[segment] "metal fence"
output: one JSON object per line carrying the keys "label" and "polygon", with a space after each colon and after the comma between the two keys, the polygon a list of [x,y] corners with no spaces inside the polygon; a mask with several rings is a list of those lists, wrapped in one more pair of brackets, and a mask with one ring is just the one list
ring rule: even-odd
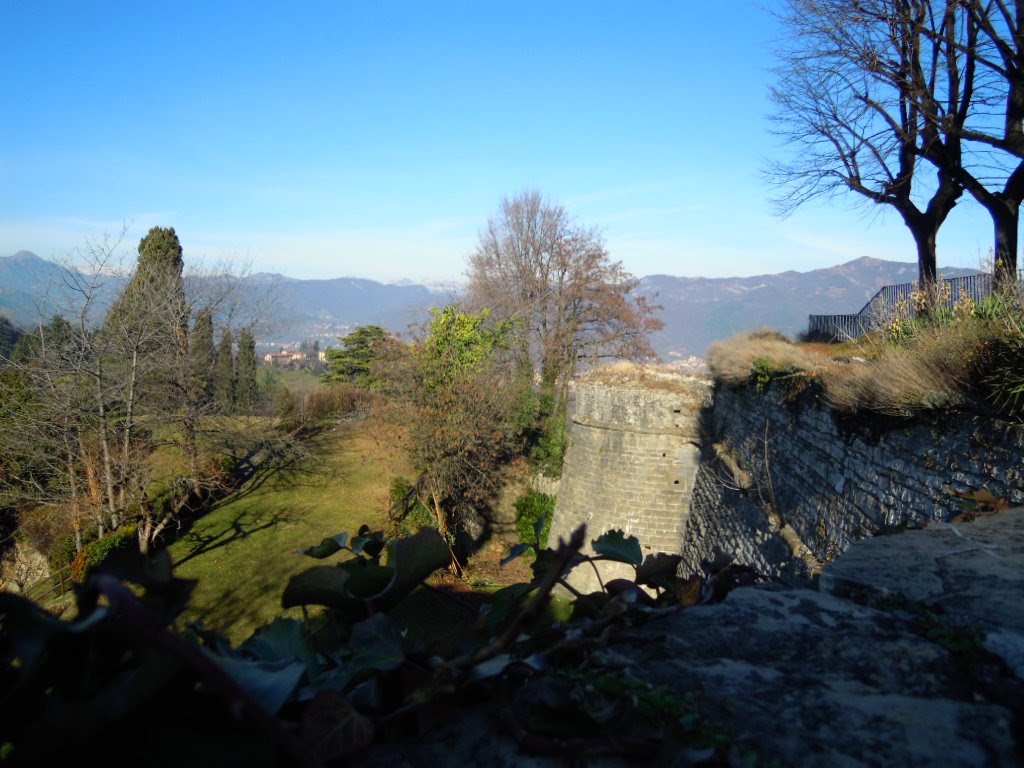
{"label": "metal fence", "polygon": [[[855,339],[876,330],[899,309],[911,317],[916,313],[912,296],[919,286],[915,282],[884,286],[855,314],[821,315],[809,315],[807,335],[808,340],[839,341]],[[992,292],[992,275],[988,273],[979,273],[971,275],[942,279],[940,297],[943,306],[951,309],[967,297],[979,303]],[[1018,287],[1024,282],[1024,269],[1018,272]]]}
{"label": "metal fence", "polygon": [[60,597],[70,590],[73,582],[70,564],[65,566],[27,587],[23,594],[30,599],[39,603],[44,603],[56,597]]}

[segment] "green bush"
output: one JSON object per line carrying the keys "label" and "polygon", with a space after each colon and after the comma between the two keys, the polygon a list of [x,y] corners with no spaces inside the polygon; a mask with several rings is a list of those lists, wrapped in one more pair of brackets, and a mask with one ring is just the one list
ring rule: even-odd
{"label": "green bush", "polygon": [[[51,569],[56,571],[70,564],[75,558],[77,554],[74,532],[68,532],[55,539],[53,543],[46,552],[47,561]],[[83,540],[87,539],[85,531],[82,531]]]}
{"label": "green bush", "polygon": [[76,551],[74,533],[70,532],[58,538],[47,552],[47,558],[50,568],[57,571],[71,564],[84,575],[85,569],[101,564],[113,550],[135,545],[137,538],[137,524],[131,524],[120,527],[117,531],[97,539],[93,527],[82,531],[83,546],[81,552]]}
{"label": "green bush", "polygon": [[515,504],[517,529],[522,543],[532,543],[537,539],[535,528],[537,522],[540,518],[544,518],[538,542],[539,549],[546,549],[556,502],[556,496],[531,491],[516,500]]}
{"label": "green bush", "polygon": [[[423,527],[437,527],[437,523],[432,513],[414,493],[411,498],[397,509],[393,510],[392,517],[395,523],[396,533],[401,536],[411,535]],[[406,479],[397,475],[390,483],[389,496],[393,507],[406,497],[412,486]]]}
{"label": "green bush", "polygon": [[538,398],[537,430],[533,438],[533,446],[529,454],[531,466],[546,476],[556,478],[561,476],[563,461],[568,442],[568,434],[566,422],[566,404],[551,395],[543,395]]}
{"label": "green bush", "polygon": [[753,376],[755,385],[758,391],[762,392],[765,391],[775,373],[775,369],[772,361],[764,357],[758,357],[753,362]]}
{"label": "green bush", "polygon": [[136,524],[130,524],[121,527],[117,531],[91,542],[82,548],[82,558],[86,567],[94,567],[102,564],[111,553],[116,550],[137,546],[138,535]]}

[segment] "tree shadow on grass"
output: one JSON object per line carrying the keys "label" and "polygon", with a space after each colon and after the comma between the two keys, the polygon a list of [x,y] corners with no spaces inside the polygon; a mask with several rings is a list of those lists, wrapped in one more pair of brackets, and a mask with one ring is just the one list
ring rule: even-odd
{"label": "tree shadow on grass", "polygon": [[265,605],[265,595],[274,591],[277,598],[283,586],[266,584],[254,595],[250,586],[245,589],[235,587],[227,589],[216,601],[202,608],[191,607],[184,616],[185,624],[195,623],[223,635],[236,645],[249,636],[253,630],[272,620],[257,611],[256,606]]}
{"label": "tree shadow on grass", "polygon": [[254,452],[239,461],[238,471],[243,478],[242,485],[218,502],[217,507],[239,501],[265,487],[269,490],[282,490],[317,486],[325,477],[338,478],[339,469],[324,462],[323,457],[326,451],[320,435],[304,438],[302,444],[290,444],[269,453]]}
{"label": "tree shadow on grass", "polygon": [[257,532],[271,528],[282,522],[289,522],[291,517],[279,510],[268,515],[254,510],[240,510],[230,520],[210,531],[197,531],[194,527],[177,539],[189,545],[189,551],[180,559],[175,562],[175,567],[179,567],[184,563],[194,558],[249,536]]}

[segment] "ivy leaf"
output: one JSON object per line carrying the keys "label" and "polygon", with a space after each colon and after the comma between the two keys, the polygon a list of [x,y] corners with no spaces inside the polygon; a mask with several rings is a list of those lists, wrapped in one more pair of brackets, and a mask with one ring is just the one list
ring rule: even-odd
{"label": "ivy leaf", "polygon": [[637,569],[636,576],[636,583],[649,586],[668,589],[675,580],[678,567],[682,560],[682,556],[665,553],[655,553],[647,556]]}
{"label": "ivy leaf", "polygon": [[250,655],[260,661],[275,661],[285,659],[296,659],[304,664],[310,677],[314,677],[320,669],[316,652],[311,648],[302,623],[298,620],[278,617],[269,624],[259,629],[239,647],[239,651]]}
{"label": "ivy leaf", "polygon": [[222,669],[242,688],[253,697],[267,713],[274,715],[278,712],[295,689],[306,670],[306,666],[297,660],[260,661],[210,654]]}
{"label": "ivy leaf", "polygon": [[351,607],[352,598],[347,594],[346,585],[350,577],[348,570],[335,566],[316,566],[290,578],[282,596],[282,607],[287,608],[306,605],[322,605],[327,607],[340,608]]}
{"label": "ivy leaf", "polygon": [[402,634],[395,620],[385,613],[378,613],[353,626],[349,644],[353,653],[352,664],[363,669],[372,669],[380,671],[390,671],[400,666],[404,660],[403,643]]}
{"label": "ivy leaf", "polygon": [[484,614],[484,625],[489,632],[493,634],[505,626],[508,621],[522,609],[528,596],[534,590],[531,584],[517,583],[496,591],[485,606],[487,610]]}
{"label": "ivy leaf", "polygon": [[299,551],[299,553],[318,559],[323,559],[332,555],[345,548],[348,541],[349,536],[348,532],[343,532],[334,536],[326,538],[318,545]]}
{"label": "ivy leaf", "polygon": [[639,541],[635,536],[626,537],[625,533],[621,529],[606,532],[590,543],[594,552],[608,560],[625,563],[636,566],[642,565],[643,557]]}
{"label": "ivy leaf", "polygon": [[412,536],[389,542],[387,564],[395,570],[395,578],[386,595],[380,596],[386,601],[380,607],[390,607],[411,592],[435,571],[448,565],[452,556],[447,543],[438,531],[433,528],[425,527]]}
{"label": "ivy leaf", "polygon": [[471,676],[476,680],[483,680],[499,676],[513,663],[514,659],[511,655],[507,654],[500,654],[492,658],[479,663],[471,669]]}
{"label": "ivy leaf", "polygon": [[360,529],[360,534],[353,539],[351,545],[351,550],[357,554],[362,553],[373,559],[378,559],[384,548],[385,544],[382,534],[378,533],[361,533],[366,526]]}
{"label": "ivy leaf", "polygon": [[321,762],[329,763],[357,753],[372,743],[374,732],[372,721],[357,712],[344,696],[335,691],[320,691],[304,710],[299,730],[302,742],[307,743]]}
{"label": "ivy leaf", "polygon": [[375,600],[388,593],[393,584],[395,577],[395,569],[390,566],[384,566],[373,561],[358,558],[341,563],[338,567],[346,571],[350,575],[345,587],[346,595],[355,600]]}

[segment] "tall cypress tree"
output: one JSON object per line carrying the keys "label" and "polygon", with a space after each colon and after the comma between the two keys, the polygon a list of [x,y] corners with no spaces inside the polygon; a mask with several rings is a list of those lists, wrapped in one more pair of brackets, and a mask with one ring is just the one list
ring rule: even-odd
{"label": "tall cypress tree", "polygon": [[221,412],[229,412],[233,410],[235,401],[236,379],[232,334],[230,328],[225,328],[218,346],[216,368],[214,380],[214,401]]}
{"label": "tall cypress tree", "polygon": [[237,377],[236,404],[241,412],[250,412],[256,405],[258,391],[256,369],[255,340],[251,329],[244,328],[239,332],[237,367]]}
{"label": "tall cypress tree", "polygon": [[181,310],[185,303],[183,276],[183,250],[174,228],[153,227],[140,241],[138,248],[138,259],[133,276],[107,315],[107,325],[115,327],[140,322],[164,322],[170,317],[172,328],[185,322]]}

